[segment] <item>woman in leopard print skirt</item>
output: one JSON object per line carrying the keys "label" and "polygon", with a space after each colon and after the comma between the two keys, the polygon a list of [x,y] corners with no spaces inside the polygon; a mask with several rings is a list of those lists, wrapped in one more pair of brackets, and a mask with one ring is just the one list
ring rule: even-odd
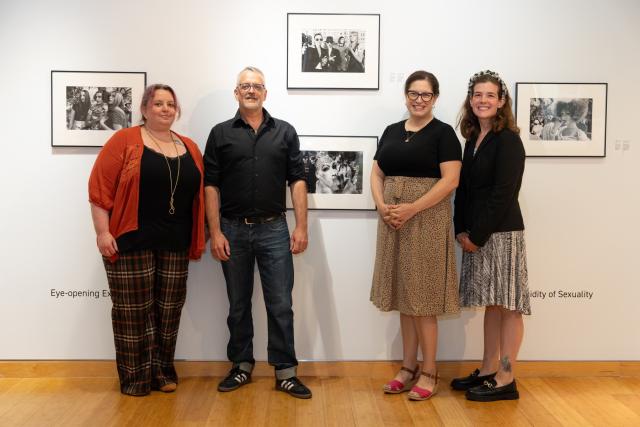
{"label": "woman in leopard print skirt", "polygon": [[[439,83],[434,75],[425,71],[416,71],[409,76],[405,84],[405,102],[409,115],[408,119],[388,126],[382,136],[375,156],[371,179],[372,194],[379,214],[376,257],[370,300],[382,311],[399,310],[403,347],[403,366],[394,379],[383,387],[386,393],[399,393],[410,390],[409,398],[413,400],[426,400],[436,392],[437,372],[435,361],[437,345],[437,315],[458,312],[459,307],[452,220],[451,196],[458,183],[461,164],[461,147],[453,128],[433,117],[433,107],[439,97]],[[419,344],[423,355],[422,373],[418,367],[417,354]]]}

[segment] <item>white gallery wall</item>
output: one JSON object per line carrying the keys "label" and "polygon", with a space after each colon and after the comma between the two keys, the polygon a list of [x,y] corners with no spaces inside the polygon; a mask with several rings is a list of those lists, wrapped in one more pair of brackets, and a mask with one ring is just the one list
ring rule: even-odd
{"label": "white gallery wall", "polygon": [[[50,71],[57,70],[146,71],[148,81],[173,84],[183,105],[183,116],[174,129],[192,137],[203,149],[211,126],[233,116],[237,107],[232,92],[237,72],[246,65],[256,65],[266,73],[268,92],[266,107],[274,116],[290,121],[302,135],[380,135],[387,124],[400,120],[404,115],[403,80],[415,69],[428,69],[440,78],[441,90],[435,116],[453,125],[471,74],[486,67],[500,72],[513,92],[516,82],[608,82],[607,158],[528,158],[520,200],[525,219],[531,291],[537,291],[532,301],[533,315],[525,319],[526,333],[520,358],[531,360],[636,360],[640,358],[640,279],[638,275],[640,199],[640,152],[638,128],[640,88],[640,1],[630,0],[599,2],[538,0],[534,1],[342,1],[307,2],[280,0],[261,2],[170,1],[162,0],[90,2],[85,1],[3,0],[0,4],[0,140],[0,359],[113,359],[109,297],[56,297],[58,291],[108,290],[104,270],[96,248],[87,199],[87,179],[98,148],[50,148]],[[397,313],[379,313],[368,301],[375,249],[376,213],[369,211],[314,211],[309,214],[310,249],[295,258],[294,308],[298,357],[303,360],[396,360],[402,355]],[[286,12],[381,13],[380,90],[286,90]],[[220,267],[207,252],[201,261],[191,264],[187,304],[184,308],[176,357],[191,360],[226,360],[226,291]],[[438,357],[441,361],[481,358],[482,311],[466,310],[459,315],[441,318]],[[266,318],[260,290],[256,285],[254,305],[256,359],[266,360]]]}

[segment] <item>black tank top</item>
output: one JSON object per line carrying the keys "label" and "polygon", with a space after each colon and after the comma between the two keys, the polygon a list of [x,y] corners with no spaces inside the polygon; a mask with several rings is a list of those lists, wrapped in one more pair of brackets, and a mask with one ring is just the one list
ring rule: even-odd
{"label": "black tank top", "polygon": [[[165,159],[163,155],[145,146],[141,160],[138,218],[138,230],[123,234],[117,240],[118,248],[120,252],[150,249],[180,251],[188,249],[191,243],[191,238],[193,215],[193,201],[199,189],[200,181],[200,173],[188,151],[180,157],[180,171],[177,188],[174,195],[174,203],[175,211],[173,215],[169,214],[170,187],[169,172]],[[171,169],[171,176],[175,185],[178,167],[178,158],[168,158]]]}

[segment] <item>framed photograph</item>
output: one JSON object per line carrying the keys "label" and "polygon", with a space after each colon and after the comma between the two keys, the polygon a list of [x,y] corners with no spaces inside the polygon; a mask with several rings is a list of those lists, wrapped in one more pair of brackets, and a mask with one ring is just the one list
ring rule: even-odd
{"label": "framed photograph", "polygon": [[287,89],[362,89],[379,90],[380,14],[317,14],[287,13]]}
{"label": "framed photograph", "polygon": [[[372,210],[376,208],[370,193],[370,177],[373,159],[377,146],[378,138],[374,136],[311,136],[300,135],[300,149],[302,153],[308,189],[308,209],[361,210]],[[290,195],[287,191],[287,207],[292,208]]]}
{"label": "framed photograph", "polygon": [[136,125],[141,119],[139,107],[146,84],[146,72],[71,71],[51,70],[51,147],[101,147],[116,130]]}
{"label": "framed photograph", "polygon": [[516,119],[528,157],[606,157],[607,83],[538,83],[518,82],[516,86]]}

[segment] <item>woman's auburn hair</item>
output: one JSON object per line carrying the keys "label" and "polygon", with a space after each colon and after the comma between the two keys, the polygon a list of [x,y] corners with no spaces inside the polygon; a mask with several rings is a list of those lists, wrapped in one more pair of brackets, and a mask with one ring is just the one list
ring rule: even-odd
{"label": "woman's auburn hair", "polygon": [[479,120],[473,112],[470,103],[473,93],[476,84],[488,82],[495,84],[498,89],[498,96],[505,101],[503,106],[499,108],[493,122],[492,131],[498,132],[506,128],[516,133],[520,132],[515,120],[512,108],[512,100],[508,92],[503,93],[500,82],[495,78],[489,75],[482,75],[473,82],[473,86],[468,93],[458,116],[458,121],[457,125],[460,130],[463,137],[468,140],[477,137],[480,133],[480,127]]}

